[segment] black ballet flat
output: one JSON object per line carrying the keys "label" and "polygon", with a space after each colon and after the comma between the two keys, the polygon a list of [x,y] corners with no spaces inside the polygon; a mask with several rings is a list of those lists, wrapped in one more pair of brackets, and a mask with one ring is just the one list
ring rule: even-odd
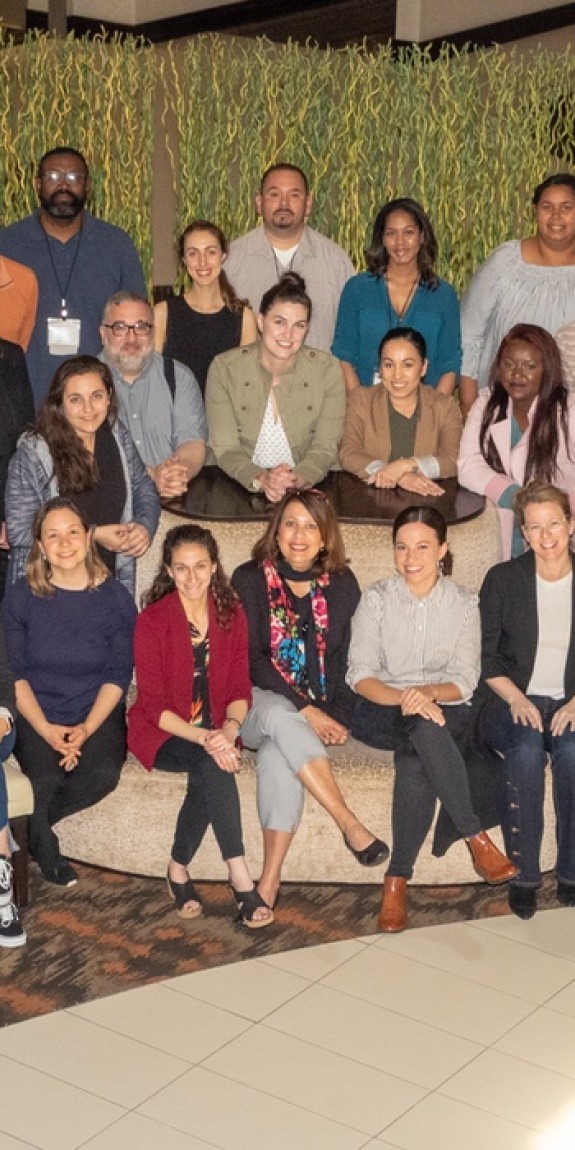
{"label": "black ballet flat", "polygon": [[386,843],[376,837],[367,847],[360,850],[354,849],[344,834],[343,836],[344,842],[347,848],[353,855],[359,864],[366,867],[373,867],[381,864],[386,861],[390,853],[389,848]]}

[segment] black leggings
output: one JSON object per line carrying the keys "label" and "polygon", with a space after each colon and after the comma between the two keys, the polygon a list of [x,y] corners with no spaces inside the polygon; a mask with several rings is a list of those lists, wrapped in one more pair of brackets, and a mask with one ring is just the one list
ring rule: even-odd
{"label": "black leggings", "polygon": [[400,707],[380,705],[361,698],[357,700],[352,727],[352,735],[369,745],[394,751],[395,771],[392,812],[393,849],[388,874],[411,878],[416,858],[433,821],[436,799],[440,799],[461,837],[472,837],[482,829],[472,807],[466,767],[458,746],[467,729],[470,708],[464,704],[447,706],[442,709],[447,723],[443,726],[420,716],[402,716]]}
{"label": "black leggings", "polygon": [[29,845],[31,854],[43,869],[53,869],[60,856],[58,839],[52,828],[60,819],[96,804],[116,787],[126,755],[125,707],[122,700],[83,746],[77,766],[72,771],[66,771],[59,765],[60,753],[54,750],[20,714],[16,721],[16,740],[14,752],[23,772],[30,779],[34,794],[34,811],[29,820]]}
{"label": "black leggings", "polygon": [[159,748],[154,763],[154,769],[177,773],[186,773],[188,777],[187,791],[178,816],[172,854],[174,861],[187,867],[202,842],[207,828],[211,823],[223,860],[244,856],[239,799],[235,775],[219,768],[210,754],[199,745],[177,736],[172,736]]}

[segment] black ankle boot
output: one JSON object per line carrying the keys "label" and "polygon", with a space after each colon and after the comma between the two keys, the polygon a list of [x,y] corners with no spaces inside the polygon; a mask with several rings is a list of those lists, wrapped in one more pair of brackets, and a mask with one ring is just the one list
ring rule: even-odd
{"label": "black ankle boot", "polygon": [[575,907],[575,885],[566,884],[558,880],[557,885],[557,899],[561,905],[566,906]]}
{"label": "black ankle boot", "polygon": [[537,900],[536,889],[532,887],[523,887],[512,884],[509,888],[509,894],[508,899],[510,908],[515,915],[524,920],[528,920],[535,915],[537,907]]}

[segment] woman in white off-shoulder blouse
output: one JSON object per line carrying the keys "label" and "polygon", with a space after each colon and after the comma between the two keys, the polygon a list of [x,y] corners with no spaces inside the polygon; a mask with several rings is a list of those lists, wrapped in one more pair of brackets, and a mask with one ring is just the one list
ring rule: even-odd
{"label": "woman in white off-shoulder blouse", "polygon": [[575,318],[575,174],[558,173],[548,178],[535,188],[533,199],[536,224],[535,235],[507,242],[498,247],[476,271],[462,299],[461,312],[463,355],[460,393],[463,411],[468,412],[481,387],[486,387],[497,349],[507,332],[517,323],[537,324],[553,335],[562,327]]}

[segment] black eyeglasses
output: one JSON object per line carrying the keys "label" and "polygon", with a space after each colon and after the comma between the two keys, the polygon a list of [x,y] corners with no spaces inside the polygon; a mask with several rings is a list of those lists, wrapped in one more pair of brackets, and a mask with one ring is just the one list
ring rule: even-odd
{"label": "black eyeglasses", "polygon": [[121,321],[116,321],[111,324],[102,324],[103,327],[111,331],[114,338],[119,338],[126,335],[132,330],[137,338],[143,338],[149,335],[153,328],[152,322],[141,321],[131,324]]}

